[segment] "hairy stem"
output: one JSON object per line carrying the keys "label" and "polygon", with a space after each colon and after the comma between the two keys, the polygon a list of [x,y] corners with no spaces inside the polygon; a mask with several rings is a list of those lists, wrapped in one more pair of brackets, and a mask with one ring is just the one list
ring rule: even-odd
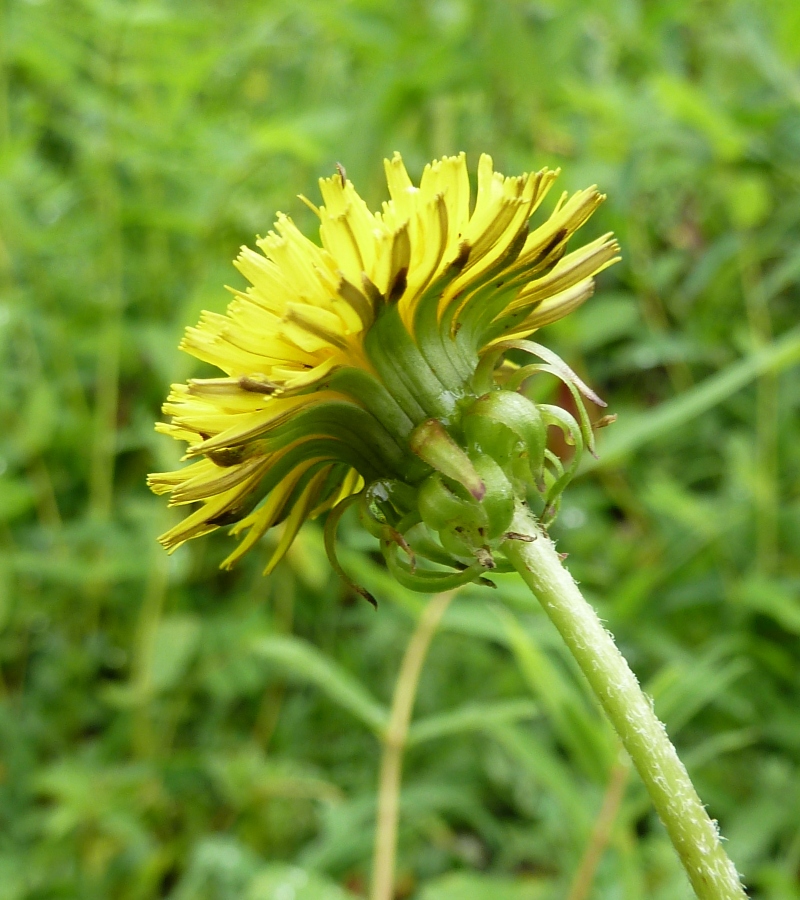
{"label": "hairy stem", "polygon": [[524,505],[518,504],[512,524],[512,531],[535,538],[529,542],[510,540],[503,546],[507,557],[537,597],[575,658],[617,732],[643,781],[700,900],[741,900],[746,897],[735,868],[722,848],[716,825],[709,817],[648,698],[642,691],[636,678],[592,607],[583,597],[569,572],[563,567],[553,544]]}
{"label": "hairy stem", "polygon": [[430,643],[455,592],[437,594],[426,606],[406,649],[395,686],[389,722],[383,740],[383,751],[380,770],[377,823],[372,872],[371,900],[392,900],[395,880],[395,866],[403,756],[421,671]]}

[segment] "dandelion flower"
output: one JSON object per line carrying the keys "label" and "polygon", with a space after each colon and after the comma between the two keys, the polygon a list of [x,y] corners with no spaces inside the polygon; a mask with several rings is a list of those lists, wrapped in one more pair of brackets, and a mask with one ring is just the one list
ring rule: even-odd
{"label": "dandelion flower", "polygon": [[[328,512],[329,532],[345,509],[358,499],[364,523],[379,537],[393,572],[405,583],[425,591],[484,577],[509,526],[512,500],[532,488],[542,496],[542,517],[551,516],[571,471],[547,447],[547,426],[556,425],[579,450],[592,436],[580,395],[601,402],[556,355],[527,339],[536,329],[563,317],[592,295],[595,275],[619,259],[617,242],[608,234],[567,253],[568,242],[605,198],[593,187],[560,197],[550,215],[533,229],[529,224],[559,175],[548,169],[511,178],[495,172],[489,155],[480,158],[474,207],[464,153],[427,164],[418,185],[412,183],[399,154],[384,163],[390,199],[372,212],[342,171],[319,181],[323,205],[308,204],[319,218],[319,245],[302,234],[288,216],[279,215],[272,231],[241,251],[234,264],[251,285],[244,291],[235,290],[225,315],[206,312],[186,333],[181,348],[225,374],[174,385],[162,410],[171,420],[157,429],[187,443],[188,467],[148,478],[154,492],[170,494],[170,505],[200,505],[159,539],[169,549],[228,524],[240,541],[222,565],[229,568],[273,526],[283,527],[265,571],[273,570],[306,520]],[[529,379],[542,370],[562,378],[577,398],[578,421],[563,409],[535,403],[525,395]],[[504,361],[508,349],[530,354],[536,361],[523,367]],[[332,535],[326,542],[338,571]]]}

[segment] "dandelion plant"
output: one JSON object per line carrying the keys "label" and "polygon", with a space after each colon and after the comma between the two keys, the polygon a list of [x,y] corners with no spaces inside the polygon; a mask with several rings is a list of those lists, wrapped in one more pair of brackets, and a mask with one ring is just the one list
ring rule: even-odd
{"label": "dandelion plant", "polygon": [[[170,494],[171,505],[200,505],[159,540],[169,549],[226,525],[240,539],[222,566],[231,567],[274,526],[283,525],[265,572],[272,572],[306,520],[326,515],[325,544],[333,567],[353,588],[374,603],[367,591],[349,579],[336,555],[336,529],[343,512],[355,506],[365,527],[378,539],[389,570],[406,588],[433,593],[490,580],[493,572],[515,570],[535,594],[561,634],[629,753],[679,854],[698,897],[704,900],[745,897],[739,878],[664,729],[612,639],[564,566],[546,531],[585,450],[594,451],[594,428],[584,402],[606,405],[554,352],[529,338],[534,331],[567,315],[593,295],[595,275],[621,258],[612,234],[566,252],[568,243],[605,198],[593,187],[560,197],[551,213],[535,228],[528,224],[559,176],[549,169],[516,177],[502,177],[485,154],[479,162],[474,208],[464,154],[431,162],[414,186],[399,155],[385,162],[390,199],[372,213],[342,170],[320,181],[323,206],[306,201],[320,220],[320,245],[310,240],[283,214],[255,251],[244,246],[235,264],[251,285],[236,291],[225,315],[204,313],[198,325],[188,329],[181,348],[225,373],[172,386],[159,430],[187,443],[188,467],[149,476],[153,491]],[[535,383],[544,372],[559,379],[574,399],[569,409],[536,401]],[[551,449],[552,428],[575,450],[566,460]]]}

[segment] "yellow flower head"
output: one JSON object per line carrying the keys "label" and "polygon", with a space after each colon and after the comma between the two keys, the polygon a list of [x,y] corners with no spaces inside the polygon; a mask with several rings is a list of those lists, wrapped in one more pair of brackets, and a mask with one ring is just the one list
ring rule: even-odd
{"label": "yellow flower head", "polygon": [[[499,477],[519,494],[522,480],[543,492],[545,514],[552,509],[565,480],[563,465],[546,447],[545,430],[551,423],[563,428],[572,442],[592,441],[580,401],[581,423],[562,410],[535,404],[524,395],[528,379],[539,370],[557,374],[574,390],[596,399],[556,356],[524,338],[581,305],[594,292],[593,276],[619,259],[617,243],[608,234],[566,255],[567,242],[604,199],[594,187],[561,197],[549,217],[532,230],[528,224],[558,176],[551,169],[509,178],[494,171],[490,156],[480,157],[474,209],[464,154],[427,164],[418,187],[413,184],[398,153],[385,163],[390,199],[372,213],[342,172],[319,182],[324,205],[311,207],[320,219],[320,246],[304,236],[287,216],[279,215],[274,230],[256,242],[260,252],[243,247],[235,265],[251,284],[245,292],[236,291],[225,315],[204,312],[198,325],[187,330],[181,348],[224,371],[225,376],[174,385],[163,410],[172,420],[156,428],[188,443],[189,467],[148,478],[153,491],[171,494],[171,505],[201,504],[159,540],[169,549],[226,524],[242,539],[223,565],[229,567],[271,527],[283,522],[283,532],[266,569],[275,568],[305,520],[337,508],[336,519],[352,497],[359,496],[368,525],[380,535],[393,568],[434,587],[443,584],[441,568],[416,572],[417,555],[455,569],[463,582],[494,563],[486,526],[466,538],[444,534],[434,522],[449,500],[471,508],[475,522],[485,522]],[[540,361],[520,369],[501,361],[508,348],[532,352]],[[405,538],[423,524],[439,535],[416,537],[420,552]],[[397,559],[397,546],[410,556],[407,562]]]}

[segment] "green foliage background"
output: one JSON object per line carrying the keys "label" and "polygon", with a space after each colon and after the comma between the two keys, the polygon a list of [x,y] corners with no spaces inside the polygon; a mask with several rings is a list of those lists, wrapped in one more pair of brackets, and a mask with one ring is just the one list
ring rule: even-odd
{"label": "green foliage background", "polygon": [[[430,157],[465,149],[473,166],[485,150],[506,173],[559,164],[565,189],[598,182],[610,197],[591,228],[617,232],[626,259],[600,278],[600,292],[584,309],[541,335],[609,399],[620,421],[600,439],[601,458],[570,488],[556,533],[574,571],[654,699],[755,898],[794,900],[800,896],[800,379],[800,6],[795,1],[677,0],[394,0],[4,0],[0,5],[0,347],[3,363],[0,522],[0,899],[335,900],[365,892],[370,862],[379,744],[399,660],[423,601],[392,587],[356,526],[343,526],[348,564],[382,601],[377,615],[333,578],[311,526],[278,572],[265,581],[256,553],[231,575],[216,571],[228,538],[214,535],[167,558],[153,540],[173,519],[144,486],[145,472],[174,466],[178,450],[151,429],[169,384],[196,371],[175,345],[202,308],[223,310],[237,247],[268,229],[279,208],[311,230],[312,218],[295,194],[315,195],[315,180],[339,161],[373,204],[383,197],[381,158],[399,148],[415,175]],[[423,673],[404,780],[398,896],[420,900],[525,900],[564,897],[598,811],[614,754],[609,735],[553,631],[518,585],[505,580],[498,591],[467,590],[452,604]],[[639,783],[632,777],[591,896],[611,900],[680,900],[691,893]]]}

